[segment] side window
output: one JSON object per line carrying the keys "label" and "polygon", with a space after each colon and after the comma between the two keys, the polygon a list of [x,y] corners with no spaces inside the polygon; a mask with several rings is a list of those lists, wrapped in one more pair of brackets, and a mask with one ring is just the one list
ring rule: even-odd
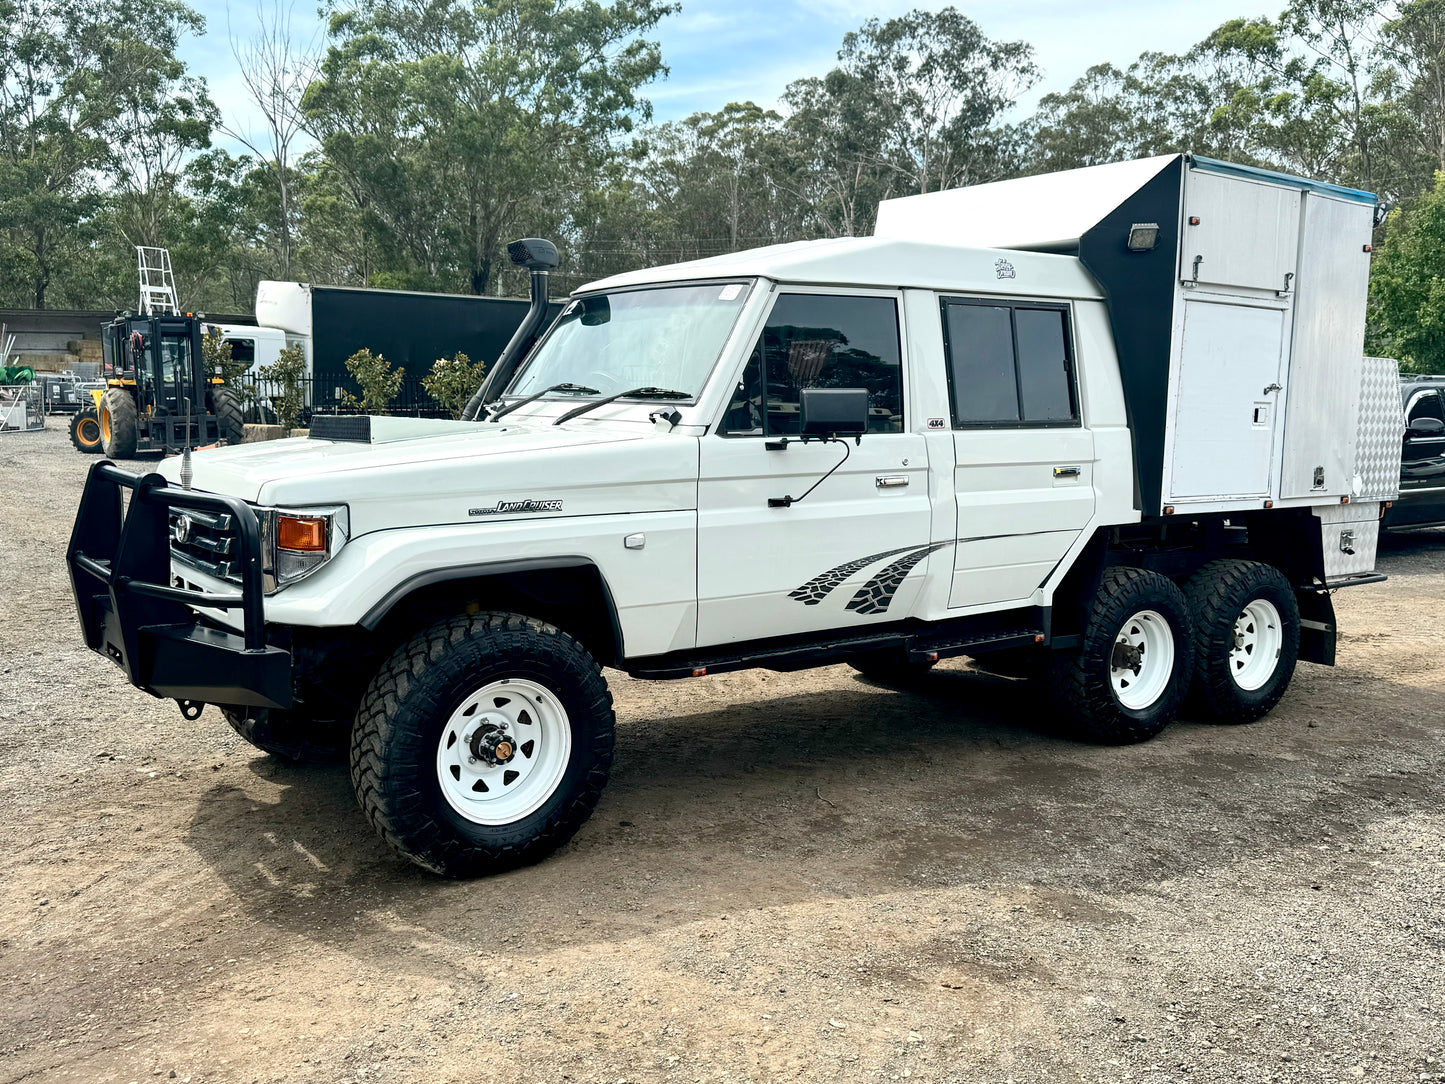
{"label": "side window", "polygon": [[1412,423],[1422,418],[1432,418],[1445,421],[1445,411],[1442,411],[1442,404],[1438,393],[1434,391],[1427,391],[1419,396],[1410,407],[1408,422]]}
{"label": "side window", "polygon": [[1080,422],[1065,306],[946,298],[941,302],[954,427],[1076,425]]}
{"label": "side window", "polygon": [[240,338],[232,338],[228,340],[231,345],[231,358],[238,363],[245,362],[248,366],[255,362],[255,340]]}
{"label": "side window", "polygon": [[734,435],[786,435],[800,433],[800,391],[805,387],[868,389],[870,413],[868,432],[901,432],[904,428],[900,344],[896,301],[891,298],[801,294],[781,294],[752,353],[725,416],[723,431]]}

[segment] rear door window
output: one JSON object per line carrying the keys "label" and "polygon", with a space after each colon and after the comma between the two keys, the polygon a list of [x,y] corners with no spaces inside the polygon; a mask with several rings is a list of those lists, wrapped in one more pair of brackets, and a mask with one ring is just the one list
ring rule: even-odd
{"label": "rear door window", "polygon": [[955,428],[1058,426],[1079,425],[1080,419],[1068,322],[1068,310],[1066,305],[944,297],[941,302],[953,420]]}

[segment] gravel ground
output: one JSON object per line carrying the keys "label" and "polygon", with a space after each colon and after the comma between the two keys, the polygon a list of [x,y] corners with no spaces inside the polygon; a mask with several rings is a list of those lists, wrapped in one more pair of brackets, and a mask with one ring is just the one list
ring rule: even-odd
{"label": "gravel ground", "polygon": [[212,708],[195,722],[124,684],[115,668],[81,648],[61,558],[86,466],[54,419],[47,434],[0,436],[0,637],[0,777],[6,843],[0,857],[0,1081],[76,1081],[839,1081],[1014,1082],[1445,1080],[1441,853],[1445,837],[1440,614],[1445,611],[1445,537],[1429,533],[1386,541],[1380,564],[1391,580],[1336,596],[1343,635],[1336,669],[1302,665],[1286,701],[1264,722],[1236,729],[1182,721],[1152,743],[1118,750],[1073,744],[1051,734],[1041,706],[1016,685],[950,663],[912,693],[880,689],[840,666],[792,676],[755,672],[649,685],[610,672],[621,724],[614,778],[593,819],[564,850],[536,867],[473,883],[440,882],[391,858],[357,813],[344,769],[283,767],[236,739]]}

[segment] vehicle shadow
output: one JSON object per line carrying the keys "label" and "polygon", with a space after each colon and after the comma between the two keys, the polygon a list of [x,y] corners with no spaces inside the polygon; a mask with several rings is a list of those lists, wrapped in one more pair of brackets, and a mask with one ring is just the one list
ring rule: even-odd
{"label": "vehicle shadow", "polygon": [[274,802],[233,783],[214,786],[199,801],[185,837],[254,919],[364,955],[391,956],[398,936],[445,936],[459,952],[495,950],[490,932],[503,927],[535,952],[581,942],[614,941],[710,916],[809,900],[961,884],[1040,883],[1082,892],[1114,891],[1239,858],[1243,849],[1291,845],[1368,814],[1374,767],[1350,743],[1315,744],[1311,758],[1277,748],[1276,727],[1303,734],[1310,707],[1280,708],[1267,722],[1248,728],[1177,724],[1156,741],[1124,749],[1081,745],[1057,736],[1043,702],[1009,679],[953,668],[933,673],[907,691],[888,691],[857,677],[820,692],[740,700],[694,713],[622,717],[612,781],[591,821],[561,851],[535,866],[472,882],[441,880],[392,856],[357,811],[345,767],[289,768],[259,756],[251,764]]}

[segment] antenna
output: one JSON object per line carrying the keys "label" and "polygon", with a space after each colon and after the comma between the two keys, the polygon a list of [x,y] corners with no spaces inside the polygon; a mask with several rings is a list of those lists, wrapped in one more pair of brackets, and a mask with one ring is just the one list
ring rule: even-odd
{"label": "antenna", "polygon": [[166,315],[176,315],[179,309],[174,279],[168,249],[158,247],[136,246],[138,257],[139,299],[140,313],[145,316]]}

